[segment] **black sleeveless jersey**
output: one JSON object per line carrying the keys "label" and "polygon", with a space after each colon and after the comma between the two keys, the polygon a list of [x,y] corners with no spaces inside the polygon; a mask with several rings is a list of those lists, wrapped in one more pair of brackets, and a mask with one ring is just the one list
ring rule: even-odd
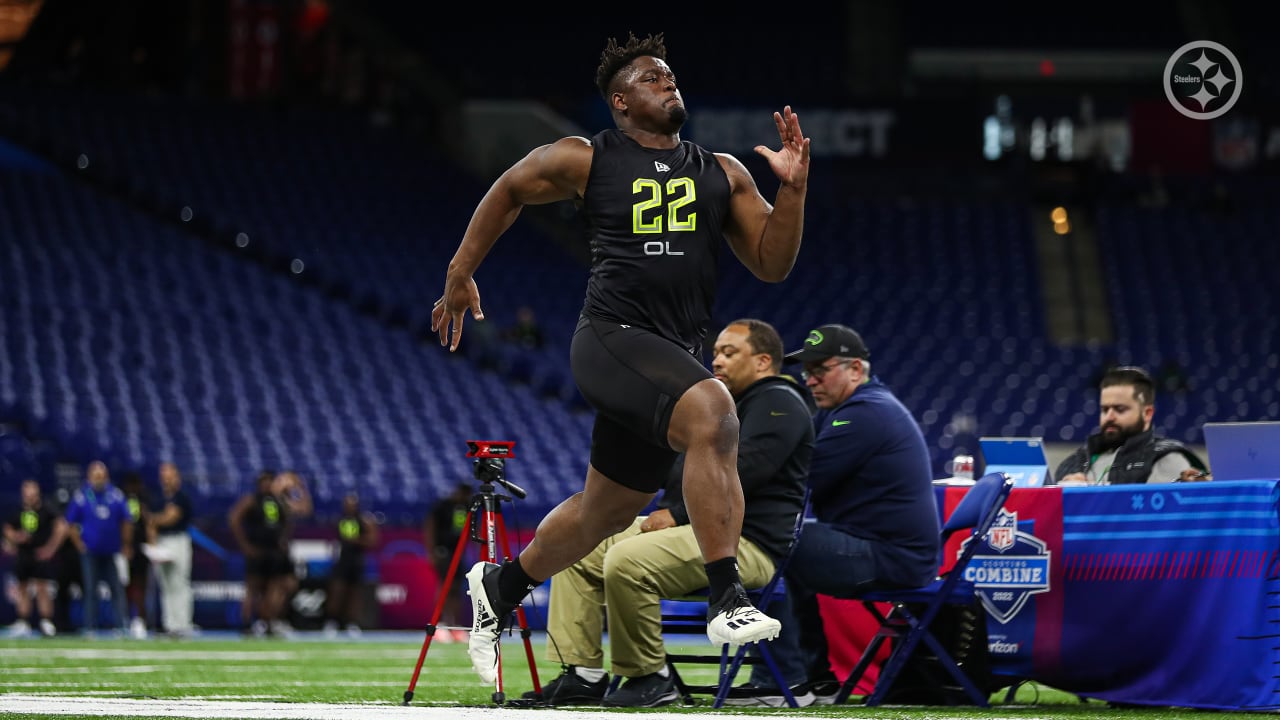
{"label": "black sleeveless jersey", "polygon": [[723,241],[722,228],[728,217],[730,188],[727,176],[714,154],[686,140],[671,150],[645,149],[619,130],[602,131],[593,138],[593,160],[582,206],[591,228],[592,263],[583,312],[590,317],[646,329],[672,341],[697,356],[707,332],[717,287],[719,252]]}
{"label": "black sleeveless jersey", "polygon": [[359,514],[353,516],[344,514],[339,520],[337,528],[340,547],[339,560],[346,558],[352,559],[364,556],[365,549],[362,543],[366,528]]}
{"label": "black sleeveless jersey", "polygon": [[244,516],[244,522],[247,538],[252,546],[268,548],[278,547],[283,536],[284,526],[287,521],[287,507],[271,493],[255,493],[254,499]]}

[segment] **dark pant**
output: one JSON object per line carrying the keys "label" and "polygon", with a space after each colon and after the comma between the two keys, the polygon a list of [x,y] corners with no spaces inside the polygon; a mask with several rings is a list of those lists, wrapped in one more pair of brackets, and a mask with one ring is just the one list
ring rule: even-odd
{"label": "dark pant", "polygon": [[[876,543],[849,534],[829,524],[812,523],[805,526],[794,550],[786,574],[787,598],[774,603],[768,610],[782,625],[780,636],[769,647],[784,677],[791,686],[830,676],[827,640],[815,593],[844,596],[869,589],[876,584]],[[752,683],[768,686],[774,683],[765,666],[755,665],[752,674]]]}
{"label": "dark pant", "polygon": [[114,554],[103,554],[88,552],[81,556],[81,562],[83,581],[83,630],[96,630],[99,599],[98,588],[98,581],[106,582],[110,591],[114,626],[123,629],[125,625],[125,599],[124,590],[115,563]]}

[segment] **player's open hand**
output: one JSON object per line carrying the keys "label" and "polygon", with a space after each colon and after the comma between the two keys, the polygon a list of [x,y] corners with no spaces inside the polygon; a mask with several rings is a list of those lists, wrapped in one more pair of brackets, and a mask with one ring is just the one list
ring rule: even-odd
{"label": "player's open hand", "polygon": [[809,169],[810,147],[810,139],[803,135],[797,114],[793,113],[790,106],[785,106],[782,113],[774,112],[774,118],[781,140],[781,150],[774,151],[763,145],[755,146],[754,151],[767,159],[772,170],[782,183],[791,187],[802,188],[806,186]]}
{"label": "player's open hand", "polygon": [[437,332],[441,345],[449,347],[450,352],[456,351],[461,337],[465,312],[469,309],[476,320],[484,320],[478,287],[471,276],[462,276],[451,273],[446,276],[445,288],[442,297],[435,302],[432,312],[432,331]]}

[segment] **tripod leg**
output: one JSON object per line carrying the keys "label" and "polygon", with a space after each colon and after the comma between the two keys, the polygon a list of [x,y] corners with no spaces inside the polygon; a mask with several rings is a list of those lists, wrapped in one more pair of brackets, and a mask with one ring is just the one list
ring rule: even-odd
{"label": "tripod leg", "polygon": [[[541,695],[542,691],[537,670],[536,661],[531,642],[531,633],[529,629],[526,615],[522,605],[517,607],[516,614],[530,671],[534,692]],[[501,540],[506,558],[513,557],[505,523],[500,513],[496,518],[498,534]]]}
{"label": "tripod leg", "polygon": [[[460,537],[453,554],[450,565],[438,591],[436,605],[430,621],[426,627],[424,641],[408,687],[404,693],[403,704],[408,705],[412,699],[420,673],[449,593],[456,576],[456,572],[464,553],[468,538],[465,532]],[[469,510],[466,527],[470,526],[471,514]]]}
{"label": "tripod leg", "polygon": [[[502,564],[497,552],[497,537],[498,525],[501,521],[500,510],[494,496],[483,497],[483,506],[481,517],[483,524],[483,558],[487,563]],[[497,642],[495,647],[496,653],[496,673],[495,690],[492,696],[492,702],[500,705],[505,702],[503,667],[503,660],[501,642]]]}

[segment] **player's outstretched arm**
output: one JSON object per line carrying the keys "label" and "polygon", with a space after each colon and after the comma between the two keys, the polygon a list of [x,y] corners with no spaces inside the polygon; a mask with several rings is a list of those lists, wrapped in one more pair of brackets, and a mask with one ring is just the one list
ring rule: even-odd
{"label": "player's outstretched arm", "polygon": [[590,142],[580,137],[568,137],[535,149],[505,172],[494,183],[476,208],[459,247],[449,265],[442,295],[435,303],[432,312],[432,330],[438,334],[441,345],[455,352],[461,337],[465,313],[469,310],[475,320],[483,320],[484,315],[474,274],[497,240],[515,221],[524,207],[580,197],[584,191],[592,154]]}
{"label": "player's outstretched arm", "polygon": [[782,147],[776,151],[762,145],[755,148],[755,152],[766,159],[780,183],[774,204],[770,205],[760,193],[754,180],[740,161],[730,155],[720,154],[722,165],[729,176],[732,188],[730,219],[725,229],[726,237],[739,260],[759,278],[767,282],[780,282],[788,276],[798,254],[803,232],[805,199],[809,172],[810,139],[803,136],[798,117],[788,105],[781,113],[775,112],[774,117]]}

